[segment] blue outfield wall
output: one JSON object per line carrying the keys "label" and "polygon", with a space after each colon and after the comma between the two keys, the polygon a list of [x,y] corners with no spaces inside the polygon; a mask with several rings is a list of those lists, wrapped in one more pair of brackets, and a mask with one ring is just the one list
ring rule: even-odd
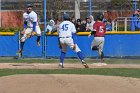
{"label": "blue outfield wall", "polygon": [[[134,34],[136,35],[132,34],[116,35],[112,34],[114,35],[106,35],[105,40],[104,48],[104,52],[105,56],[117,57],[120,56],[120,57],[123,56],[140,56],[140,37],[139,39],[140,35],[138,34]],[[91,57],[98,56],[98,55],[97,51],[91,51],[91,43],[94,38],[94,37],[87,38],[89,37],[86,36],[78,36],[77,39],[78,42],[77,42],[79,46],[83,53],[84,53],[85,57]],[[59,56],[60,52],[60,49],[58,47],[58,43],[57,36],[48,36],[47,38],[48,42],[47,45],[48,45],[47,50],[48,52],[47,51],[48,56]],[[68,57],[75,56],[77,55],[70,49],[68,49],[67,55]]]}
{"label": "blue outfield wall", "polygon": [[[115,57],[128,56],[140,56],[140,34],[109,34],[111,35],[106,35],[105,40],[104,48],[104,52],[105,56]],[[18,34],[14,35],[16,36],[0,36],[0,56],[16,56],[16,52],[18,51]],[[39,48],[36,44],[36,36],[35,36],[28,39],[25,44],[23,55],[25,57],[42,57],[42,38],[41,39],[41,45]],[[97,51],[91,51],[91,43],[94,38],[95,37],[91,37],[89,38],[86,36],[85,35],[83,36],[79,35],[81,36],[77,36],[77,42],[80,48],[84,54],[85,57],[93,57],[98,56],[98,55]],[[47,43],[46,49],[46,53],[47,57],[59,57],[61,51],[58,46],[58,36],[50,36],[50,35],[46,37],[46,45]],[[66,57],[75,57],[77,56],[74,51],[72,51],[69,47],[67,53]]]}
{"label": "blue outfield wall", "polygon": [[[18,34],[13,35],[15,36],[0,36],[0,56],[17,56],[18,49],[19,45],[18,42],[19,44],[18,38]],[[32,57],[42,57],[42,43],[41,41],[41,46],[39,47],[37,46],[36,41],[36,36],[33,37],[28,39],[27,40],[25,44],[25,47],[23,52],[23,56]],[[41,40],[42,42],[42,39]]]}

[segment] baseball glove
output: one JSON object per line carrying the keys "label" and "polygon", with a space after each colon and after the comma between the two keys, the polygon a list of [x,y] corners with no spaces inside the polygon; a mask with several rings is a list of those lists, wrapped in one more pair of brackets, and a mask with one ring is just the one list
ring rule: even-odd
{"label": "baseball glove", "polygon": [[29,33],[25,36],[28,38],[29,38],[33,35],[30,33]]}
{"label": "baseball glove", "polygon": [[36,32],[32,31],[31,34],[32,36],[36,35]]}
{"label": "baseball glove", "polygon": [[27,38],[30,38],[36,34],[36,32],[31,31],[33,32],[27,34]]}
{"label": "baseball glove", "polygon": [[76,49],[76,45],[75,43],[72,49],[75,50]]}

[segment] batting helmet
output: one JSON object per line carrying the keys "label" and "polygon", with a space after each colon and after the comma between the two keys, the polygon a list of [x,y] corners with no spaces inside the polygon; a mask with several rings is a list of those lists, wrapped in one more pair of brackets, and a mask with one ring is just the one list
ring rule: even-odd
{"label": "batting helmet", "polygon": [[97,18],[95,19],[102,21],[104,19],[104,15],[102,13],[98,13]]}
{"label": "batting helmet", "polygon": [[64,12],[63,19],[66,20],[70,20],[70,18],[69,14],[65,13]]}

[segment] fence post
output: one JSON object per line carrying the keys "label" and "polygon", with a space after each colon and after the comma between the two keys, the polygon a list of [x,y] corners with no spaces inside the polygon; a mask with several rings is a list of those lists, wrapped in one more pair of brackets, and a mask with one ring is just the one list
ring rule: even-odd
{"label": "fence post", "polygon": [[46,10],[47,12],[46,7],[46,0],[44,0],[44,26],[43,39],[43,58],[46,58],[46,27],[47,29],[46,24]]}
{"label": "fence post", "polygon": [[127,17],[125,17],[124,24],[124,28],[125,26],[124,30],[127,31]]}
{"label": "fence post", "polygon": [[118,30],[118,22],[116,20],[116,33]]}
{"label": "fence post", "polygon": [[1,8],[1,0],[0,1],[0,28],[2,25],[2,19],[1,16],[2,18],[1,13],[2,15],[1,11],[2,13]]}
{"label": "fence post", "polygon": [[112,30],[113,32],[115,27],[114,26],[115,23],[113,19],[112,24]]}

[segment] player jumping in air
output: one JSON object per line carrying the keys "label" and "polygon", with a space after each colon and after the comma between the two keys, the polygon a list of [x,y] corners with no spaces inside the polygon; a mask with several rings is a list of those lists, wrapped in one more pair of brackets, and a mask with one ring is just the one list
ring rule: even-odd
{"label": "player jumping in air", "polygon": [[104,17],[102,13],[98,13],[96,21],[93,26],[93,31],[91,31],[91,33],[87,36],[90,37],[92,35],[94,35],[94,40],[92,41],[91,48],[93,51],[96,50],[97,50],[101,59],[101,62],[103,62],[104,53],[103,52],[104,41],[105,39],[104,38],[106,30],[106,26],[105,25],[102,21]]}
{"label": "player jumping in air", "polygon": [[41,31],[37,21],[37,15],[32,9],[33,6],[30,4],[28,4],[26,8],[27,9],[25,13],[23,15],[24,26],[24,30],[22,31],[21,32],[22,37],[20,39],[20,48],[18,52],[19,52],[19,56],[22,57],[22,55],[24,44],[27,38],[29,38],[35,34],[36,32],[37,38],[37,45],[40,46],[40,43]]}
{"label": "player jumping in air", "polygon": [[59,66],[60,68],[64,68],[63,63],[64,65],[65,54],[66,56],[67,46],[68,46],[76,52],[78,56],[81,61],[82,65],[86,68],[88,68],[88,66],[84,60],[84,59],[83,55],[81,51],[76,43],[76,29],[73,23],[69,21],[71,20],[70,19],[69,14],[65,13],[64,13],[63,17],[64,21],[59,25],[58,35],[59,33],[59,39],[61,51],[60,60]]}

